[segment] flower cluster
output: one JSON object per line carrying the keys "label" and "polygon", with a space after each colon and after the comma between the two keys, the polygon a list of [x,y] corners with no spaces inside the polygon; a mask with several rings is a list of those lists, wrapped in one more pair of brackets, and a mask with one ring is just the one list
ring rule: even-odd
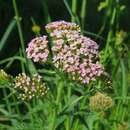
{"label": "flower cluster", "polygon": [[32,40],[31,41],[29,44],[27,50],[26,48],[27,56],[27,57],[33,59],[34,62],[46,62],[49,54],[48,45],[47,36],[43,36],[41,37],[37,37]]}
{"label": "flower cluster", "polygon": [[[53,63],[55,67],[70,74],[73,80],[77,80],[81,82],[82,83],[87,84],[91,81],[95,80],[97,76],[100,76],[103,72],[103,68],[101,64],[99,63],[98,58],[99,56],[98,47],[97,43],[89,38],[84,36],[80,34],[80,28],[77,24],[64,21],[58,21],[47,24],[46,27],[45,27],[48,33],[49,33],[52,40],[52,48],[51,48],[53,56]],[[48,43],[46,35],[42,37],[38,37],[32,40],[29,44],[27,49],[26,50],[28,58],[32,58],[35,62],[46,62],[48,57],[49,51],[47,45]]]}
{"label": "flower cluster", "polygon": [[48,33],[53,32],[55,30],[75,30],[80,32],[80,26],[74,23],[68,22],[61,20],[63,21],[60,21],[52,22],[46,25],[45,27]]}
{"label": "flower cluster", "polygon": [[35,75],[31,78],[24,73],[23,73],[21,74],[20,74],[16,77],[15,82],[15,89],[19,90],[20,92],[19,98],[23,100],[30,100],[34,97],[38,98],[43,96],[47,93],[48,89],[42,81],[42,77],[41,76],[36,74],[37,75]]}
{"label": "flower cluster", "polygon": [[53,45],[52,49],[53,53],[53,62],[55,66],[63,71],[67,72],[73,76],[71,77],[75,80],[81,81],[82,83],[87,84],[92,80],[95,80],[96,77],[101,75],[103,72],[103,68],[97,59],[98,59],[98,47],[97,43],[90,39],[80,34],[79,30],[77,25],[72,23],[64,22],[58,21],[60,22],[53,22],[47,25],[46,27],[47,31],[50,29],[50,35],[53,40]]}
{"label": "flower cluster", "polygon": [[104,111],[111,107],[112,107],[113,103],[113,102],[112,98],[102,93],[98,92],[96,94],[90,98],[90,102],[89,105],[91,110],[98,111]]}

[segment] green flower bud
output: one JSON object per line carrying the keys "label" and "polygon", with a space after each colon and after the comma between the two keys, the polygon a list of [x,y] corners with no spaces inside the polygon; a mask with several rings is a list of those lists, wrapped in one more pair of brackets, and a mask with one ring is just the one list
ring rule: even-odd
{"label": "green flower bud", "polygon": [[91,110],[100,112],[103,111],[107,110],[108,108],[112,107],[113,103],[112,98],[108,96],[105,94],[98,92],[94,95],[95,96],[90,97],[90,101],[89,105]]}
{"label": "green flower bud", "polygon": [[0,84],[4,84],[9,82],[11,80],[12,76],[7,74],[3,69],[0,69]]}
{"label": "green flower bud", "polygon": [[128,124],[125,122],[121,123],[120,122],[117,126],[117,130],[128,130]]}

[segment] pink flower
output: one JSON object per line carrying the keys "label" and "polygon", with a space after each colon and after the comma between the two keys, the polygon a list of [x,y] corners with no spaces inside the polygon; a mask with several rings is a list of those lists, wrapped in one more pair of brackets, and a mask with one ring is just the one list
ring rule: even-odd
{"label": "pink flower", "polygon": [[80,32],[80,28],[79,25],[78,25],[74,23],[67,22],[62,20],[63,21],[58,21],[52,22],[46,25],[45,27],[48,33],[49,32],[53,32],[55,30],[75,30]]}
{"label": "pink flower", "polygon": [[[46,29],[50,31],[50,35],[52,38],[54,43],[52,48],[54,59],[53,57],[53,62],[56,68],[57,68],[64,71],[69,73],[75,81],[76,80],[77,80],[85,84],[88,84],[90,81],[95,80],[96,77],[101,75],[103,72],[103,68],[98,62],[96,63],[92,63],[99,60],[97,60],[98,54],[98,47],[97,43],[89,38],[86,37],[81,35],[76,29],[72,29],[69,27],[73,25],[63,22],[59,21],[61,22],[56,22],[48,24],[46,27]],[[76,27],[74,24],[73,27],[75,26]]]}
{"label": "pink flower", "polygon": [[45,36],[41,37],[37,37],[32,40],[31,41],[28,45],[28,48],[26,49],[27,55],[28,58],[33,59],[34,62],[46,62],[49,54],[48,45],[47,37]]}

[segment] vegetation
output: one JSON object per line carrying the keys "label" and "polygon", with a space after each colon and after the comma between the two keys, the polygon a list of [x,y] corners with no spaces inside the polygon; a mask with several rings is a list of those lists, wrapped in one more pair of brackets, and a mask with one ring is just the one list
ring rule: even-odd
{"label": "vegetation", "polygon": [[[29,19],[25,19],[21,12],[26,8],[20,7],[21,1],[13,0],[9,2],[0,1],[0,6],[3,7],[5,3],[11,7],[14,17],[8,22],[8,26],[2,30],[0,40],[0,118],[0,130],[130,130],[130,57],[130,44],[129,31],[127,25],[123,27],[123,14],[128,12],[128,2],[124,3],[120,0],[106,0],[99,2],[95,2],[95,0],[70,0],[51,1],[43,0],[37,1],[39,6],[41,3],[44,18],[31,15]],[[59,15],[64,14],[66,16],[58,16],[50,13],[51,11],[49,5],[53,6],[57,5],[56,9],[61,3],[63,6],[63,10],[58,10]],[[93,15],[89,10],[94,11],[101,16],[99,20],[95,17],[88,19]],[[68,49],[72,57],[68,60]],[[96,3],[92,9],[91,2]],[[84,74],[81,68],[88,71]],[[34,39],[27,44],[25,43],[31,39]],[[41,16],[41,14],[36,13],[37,16]],[[74,69],[77,63],[78,68]],[[1,13],[0,19],[2,19],[2,11]],[[8,43],[16,43],[13,45]],[[81,45],[86,45],[85,47]]]}

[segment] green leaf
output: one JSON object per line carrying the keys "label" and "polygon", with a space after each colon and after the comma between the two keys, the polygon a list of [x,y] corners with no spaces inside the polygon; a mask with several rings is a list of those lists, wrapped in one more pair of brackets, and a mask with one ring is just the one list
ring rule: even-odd
{"label": "green leaf", "polygon": [[59,117],[58,118],[56,124],[56,128],[64,122],[67,117],[68,116],[64,115]]}
{"label": "green leaf", "polygon": [[28,69],[31,75],[36,74],[37,74],[37,72],[36,67],[35,67],[33,62],[29,59],[27,61],[28,65],[27,63]]}
{"label": "green leaf", "polygon": [[14,19],[12,20],[11,21],[8,26],[3,36],[0,41],[0,52],[1,52],[6,43],[7,40],[10,34],[16,25],[16,21]]}
{"label": "green leaf", "polygon": [[72,97],[71,95],[70,101],[69,99],[66,105],[63,109],[62,112],[69,111],[71,111],[74,107],[80,100],[84,98],[84,96],[76,97],[78,96],[73,95]]}

